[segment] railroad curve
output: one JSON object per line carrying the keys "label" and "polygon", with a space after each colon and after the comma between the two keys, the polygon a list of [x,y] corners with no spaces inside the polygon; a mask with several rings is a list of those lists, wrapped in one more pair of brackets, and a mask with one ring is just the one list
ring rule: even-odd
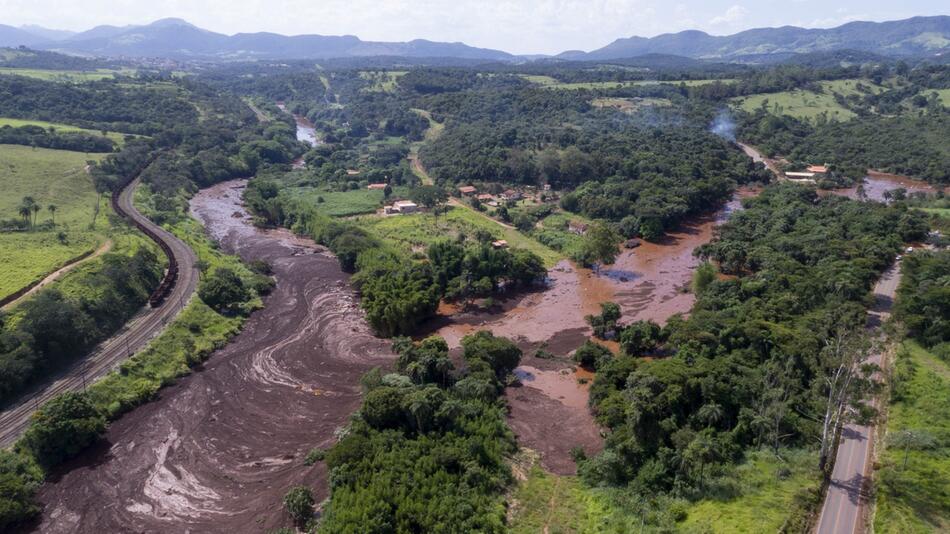
{"label": "railroad curve", "polygon": [[13,444],[27,427],[32,414],[37,408],[57,395],[69,391],[83,390],[87,385],[104,376],[124,360],[147,345],[182,310],[197,288],[198,272],[195,266],[197,258],[194,252],[188,245],[141,214],[133,205],[134,192],[140,181],[137,177],[115,194],[112,200],[114,210],[123,216],[157,243],[169,259],[169,267],[160,285],[149,299],[154,306],[147,305],[111,337],[99,344],[90,355],[74,363],[35,387],[18,401],[4,408],[0,415],[0,447],[5,448]]}

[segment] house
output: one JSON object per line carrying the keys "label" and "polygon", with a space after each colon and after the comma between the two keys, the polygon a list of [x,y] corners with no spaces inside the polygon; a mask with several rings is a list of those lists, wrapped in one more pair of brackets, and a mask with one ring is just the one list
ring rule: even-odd
{"label": "house", "polygon": [[403,200],[405,201],[398,201],[393,204],[393,211],[400,213],[413,213],[418,211],[418,206],[413,202]]}
{"label": "house", "polygon": [[368,191],[369,190],[383,190],[389,185],[386,183],[372,183],[367,186]]}
{"label": "house", "polygon": [[828,170],[827,166],[823,165],[811,165],[806,168],[807,172],[818,174],[827,174]]}
{"label": "house", "polygon": [[493,242],[492,243],[492,247],[498,249],[503,249],[508,248],[508,244],[506,240],[497,240]]}
{"label": "house", "polygon": [[510,201],[516,201],[522,199],[522,194],[519,192],[512,189],[508,189],[498,196],[503,200]]}
{"label": "house", "polygon": [[480,194],[475,197],[480,201],[485,202],[489,202],[494,200],[494,197],[490,194]]}
{"label": "house", "polygon": [[585,235],[588,229],[588,224],[581,222],[572,220],[568,222],[568,231],[577,235]]}
{"label": "house", "polygon": [[346,173],[348,176],[356,176],[360,174],[360,171],[356,169],[348,169],[347,168]]}
{"label": "house", "polygon": [[786,172],[785,175],[788,180],[794,182],[814,182],[816,174],[812,172]]}
{"label": "house", "polygon": [[458,188],[458,190],[462,196],[470,196],[476,193],[477,192],[477,188],[473,186],[463,186]]}
{"label": "house", "polygon": [[550,191],[551,189],[551,185],[549,184],[544,184],[543,189],[545,191]]}

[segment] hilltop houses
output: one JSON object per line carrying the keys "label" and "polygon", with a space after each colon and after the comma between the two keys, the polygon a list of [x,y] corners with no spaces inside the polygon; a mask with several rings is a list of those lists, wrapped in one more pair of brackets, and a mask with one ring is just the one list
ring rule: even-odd
{"label": "hilltop houses", "polygon": [[477,188],[473,186],[462,186],[458,188],[459,193],[463,196],[472,196],[477,192]]}

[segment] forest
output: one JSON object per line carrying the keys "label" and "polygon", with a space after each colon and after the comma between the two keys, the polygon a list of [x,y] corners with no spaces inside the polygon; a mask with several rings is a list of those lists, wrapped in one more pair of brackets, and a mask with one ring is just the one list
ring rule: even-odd
{"label": "forest", "polygon": [[361,408],[352,418],[343,438],[322,455],[331,472],[331,498],[319,525],[321,532],[506,532],[503,492],[512,477],[506,460],[516,449],[515,438],[505,422],[505,403],[502,393],[509,375],[519,362],[522,350],[506,339],[481,330],[462,339],[462,367],[456,370],[444,340],[434,336],[417,343],[403,337],[394,341],[394,351],[399,355],[394,374],[375,369],[363,378],[364,398]]}
{"label": "forest", "polygon": [[[733,277],[700,283],[698,299],[688,318],[675,317],[663,328],[636,323],[624,327],[620,337],[627,355],[600,361],[591,391],[591,405],[599,421],[610,429],[604,453],[580,461],[579,473],[589,484],[625,488],[637,495],[663,491],[686,497],[701,495],[705,483],[756,447],[768,447],[780,455],[783,448],[809,446],[822,436],[821,422],[827,410],[827,387],[824,378],[839,366],[843,345],[849,352],[866,350],[861,340],[868,291],[907,239],[921,239],[928,231],[924,215],[902,208],[832,197],[818,198],[814,191],[799,186],[783,185],[767,188],[759,197],[744,201],[745,207],[721,227],[716,238],[696,252]],[[647,361],[635,357],[659,349],[673,355]]]}

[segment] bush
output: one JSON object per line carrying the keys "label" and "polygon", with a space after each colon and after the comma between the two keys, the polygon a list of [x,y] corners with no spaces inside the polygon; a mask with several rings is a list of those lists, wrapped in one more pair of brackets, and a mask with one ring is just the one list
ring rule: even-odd
{"label": "bush", "polygon": [[97,411],[85,393],[68,392],[56,397],[33,414],[30,425],[21,441],[22,445],[31,451],[40,463],[47,467],[54,466],[74,456],[87,446],[95,441],[104,433],[106,426],[105,418]]}
{"label": "bush", "polygon": [[612,358],[612,354],[609,349],[591,341],[587,340],[581,347],[577,349],[574,355],[574,360],[582,367],[593,370],[597,370],[602,364]]}
{"label": "bush", "polygon": [[249,299],[249,293],[242,280],[233,270],[226,268],[217,268],[211,276],[202,282],[198,291],[199,297],[210,307],[222,314],[232,314],[240,310],[242,305]]}
{"label": "bush", "polygon": [[313,517],[314,513],[314,499],[311,489],[304,486],[295,486],[284,496],[283,503],[285,508],[291,516],[297,525],[303,525]]}

